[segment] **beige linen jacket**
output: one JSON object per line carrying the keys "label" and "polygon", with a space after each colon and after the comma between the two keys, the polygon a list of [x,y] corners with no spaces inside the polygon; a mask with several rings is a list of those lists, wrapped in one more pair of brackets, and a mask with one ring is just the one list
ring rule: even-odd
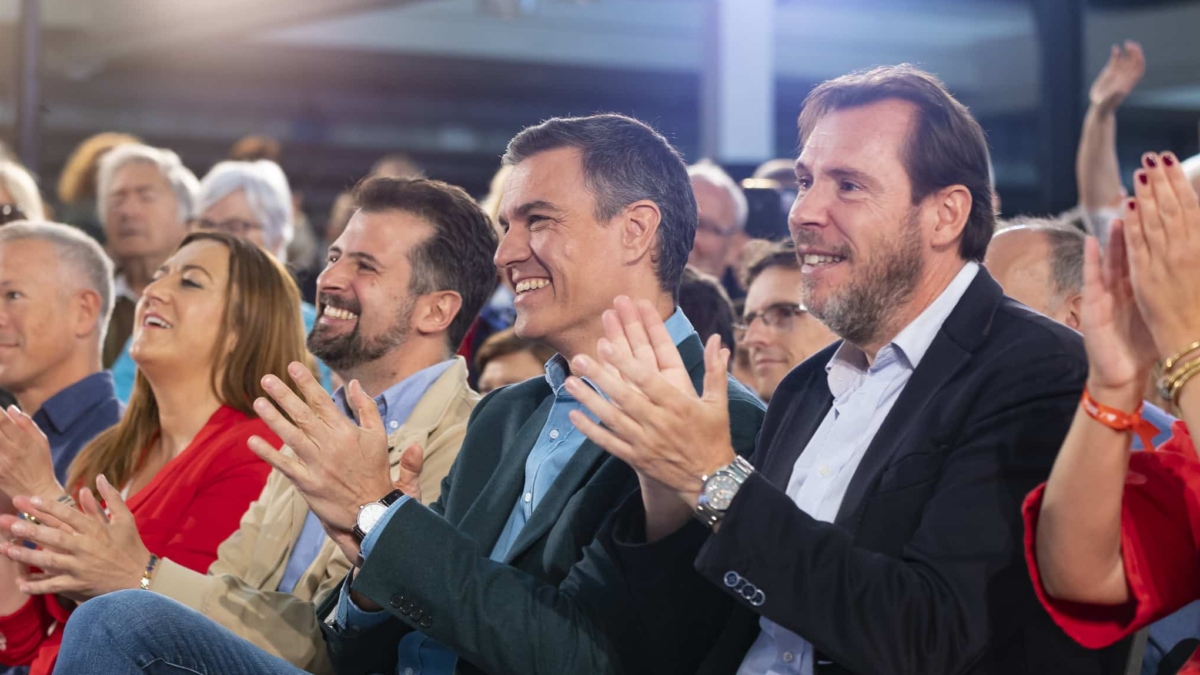
{"label": "beige linen jacket", "polygon": [[[282,474],[273,470],[259,499],[250,506],[237,531],[218,548],[218,557],[205,576],[165,559],[160,562],[150,589],[195,609],[253,644],[314,674],[332,673],[316,612],[316,604],[340,583],[352,565],[328,538],[291,593],[276,591],[309,510],[302,497]],[[420,480],[423,501],[428,504],[439,498],[441,484],[458,454],[470,413],[481,397],[468,387],[466,361],[456,356],[455,363],[430,386],[405,423],[388,438],[392,479],[396,479],[401,455],[414,442],[424,449],[424,462]]]}

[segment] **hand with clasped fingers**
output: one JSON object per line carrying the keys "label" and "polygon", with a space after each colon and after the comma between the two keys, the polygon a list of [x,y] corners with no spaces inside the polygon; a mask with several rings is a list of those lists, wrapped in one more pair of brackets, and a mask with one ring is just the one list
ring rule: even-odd
{"label": "hand with clasped fingers", "polygon": [[[597,343],[597,358],[579,355],[571,361],[573,376],[567,379],[567,390],[597,417],[599,424],[578,410],[569,414],[574,425],[590,439],[634,468],[640,477],[647,514],[647,537],[652,541],[678,528],[696,507],[702,486],[702,477],[731,462],[735,458],[729,427],[727,380],[728,350],[722,349],[717,335],[706,344],[703,393],[697,393],[680,355],[654,305],[620,296],[602,318],[606,336]],[[585,378],[606,394],[608,401],[581,379]]]}
{"label": "hand with clasped fingers", "polygon": [[352,533],[361,506],[382,499],[394,489],[390,475],[387,434],[376,404],[355,379],[347,385],[348,402],[359,423],[345,416],[303,364],[292,363],[287,370],[303,397],[297,395],[274,375],[263,377],[263,387],[275,404],[262,397],[255,401],[254,408],[258,415],[289,447],[290,451],[277,452],[268,442],[253,436],[248,443],[252,451],[291,481],[320,520],[330,537],[352,562],[358,559],[360,547]]}
{"label": "hand with clasped fingers", "polygon": [[[108,513],[88,488],[80,490],[79,509],[56,500],[39,497],[18,496],[14,501],[20,510],[36,518],[37,524],[11,515],[0,516],[0,528],[10,534],[13,540],[0,546],[0,555],[28,566],[39,568],[43,571],[23,579],[18,586],[27,595],[57,594],[78,602],[119,590],[139,588],[151,557],[139,534],[135,520],[118,492],[103,476],[98,476],[97,487]],[[21,541],[33,542],[41,548],[26,548]]]}

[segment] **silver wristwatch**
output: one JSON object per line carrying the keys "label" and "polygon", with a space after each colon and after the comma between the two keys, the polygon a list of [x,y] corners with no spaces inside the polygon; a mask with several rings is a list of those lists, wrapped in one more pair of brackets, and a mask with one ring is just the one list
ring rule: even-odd
{"label": "silver wristwatch", "polygon": [[702,476],[703,486],[695,513],[696,517],[709,528],[714,527],[723,517],[741,486],[755,469],[750,463],[741,456],[737,456],[732,463],[715,471],[712,475]]}

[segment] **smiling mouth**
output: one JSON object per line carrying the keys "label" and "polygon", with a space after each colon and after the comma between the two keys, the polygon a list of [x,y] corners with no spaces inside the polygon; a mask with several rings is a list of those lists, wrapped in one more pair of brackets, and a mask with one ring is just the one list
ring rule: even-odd
{"label": "smiling mouth", "polygon": [[549,279],[543,278],[533,278],[519,281],[514,285],[515,294],[520,295],[541,289],[550,285]]}
{"label": "smiling mouth", "polygon": [[333,307],[329,305],[325,305],[323,312],[323,317],[346,321],[354,321],[358,319],[358,315],[347,310]]}
{"label": "smiling mouth", "polygon": [[143,321],[143,326],[165,329],[171,329],[173,326],[161,318],[156,316],[146,316]]}

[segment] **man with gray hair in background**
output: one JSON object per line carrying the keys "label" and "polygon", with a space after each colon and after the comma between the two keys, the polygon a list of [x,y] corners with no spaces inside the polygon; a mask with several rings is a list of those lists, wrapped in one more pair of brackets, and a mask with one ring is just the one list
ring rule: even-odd
{"label": "man with gray hair in background", "polygon": [[694,242],[688,261],[689,266],[719,279],[732,300],[746,296],[732,266],[745,242],[744,232],[749,213],[748,203],[744,193],[734,180],[717,165],[707,159],[686,168],[697,204],[699,219]]}
{"label": "man with gray hair in background", "polygon": [[[82,447],[96,435],[119,421],[121,407],[115,396],[111,374],[101,370],[101,349],[113,304],[113,266],[98,243],[74,227],[47,222],[18,222],[0,228],[0,386],[14,395],[20,407],[46,435],[57,481],[65,482],[68,466]],[[0,445],[14,442],[5,435],[0,435]],[[26,452],[45,452],[45,448],[21,448]],[[0,495],[7,506],[13,495]],[[0,471],[7,472],[1,461]]]}
{"label": "man with gray hair in background", "polygon": [[186,236],[188,223],[196,211],[200,183],[174,152],[139,144],[125,144],[107,153],[100,162],[97,175],[98,214],[105,230],[108,251],[116,266],[113,311],[103,349],[103,366],[112,370],[118,398],[126,402],[131,391],[136,367],[128,354],[127,346],[132,330],[136,302],[156,271]]}

